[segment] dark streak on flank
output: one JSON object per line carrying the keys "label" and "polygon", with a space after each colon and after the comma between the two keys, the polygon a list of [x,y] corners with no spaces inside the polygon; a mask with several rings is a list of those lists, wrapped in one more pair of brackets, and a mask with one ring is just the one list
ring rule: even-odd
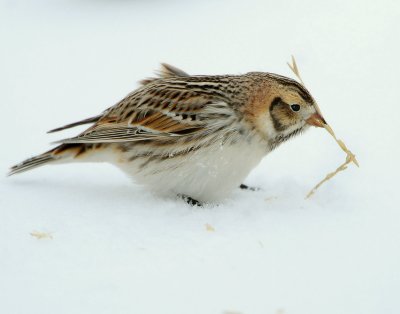
{"label": "dark streak on flank", "polygon": [[179,157],[183,157],[188,155],[198,150],[208,146],[208,145],[201,147],[190,147],[189,149],[170,155],[172,154],[155,154],[147,155],[149,154],[136,155],[129,158],[130,162],[138,158],[147,158],[147,160],[142,163],[139,167],[139,170],[142,170],[146,168],[150,163],[155,162],[161,162],[166,160],[175,158]]}

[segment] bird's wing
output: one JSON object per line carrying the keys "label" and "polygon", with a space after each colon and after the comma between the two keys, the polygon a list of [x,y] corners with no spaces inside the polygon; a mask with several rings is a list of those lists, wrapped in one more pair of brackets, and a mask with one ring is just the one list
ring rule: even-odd
{"label": "bird's wing", "polygon": [[233,109],[227,102],[209,92],[205,92],[199,89],[183,88],[180,84],[172,85],[164,82],[157,84],[150,84],[129,95],[114,107],[109,108],[96,124],[76,137],[62,140],[57,143],[92,143],[145,141],[150,140],[155,141],[176,140],[189,137],[205,136],[225,127],[234,118]]}
{"label": "bird's wing", "polygon": [[[188,77],[189,74],[178,68],[174,66],[170,65],[166,63],[162,63],[159,70],[155,71],[158,77],[154,78],[148,78],[139,82],[143,85],[146,85],[153,82],[158,79],[161,78],[184,77]],[[88,124],[97,122],[104,114],[100,114],[100,115],[75,122],[53,129],[46,133],[52,133],[60,131],[84,124]]]}
{"label": "bird's wing", "polygon": [[49,131],[46,133],[52,133],[61,131],[67,129],[77,126],[85,124],[88,124],[97,122],[102,116],[103,115],[99,115],[92,117],[82,120],[72,123],[65,125],[61,127],[56,128]]}

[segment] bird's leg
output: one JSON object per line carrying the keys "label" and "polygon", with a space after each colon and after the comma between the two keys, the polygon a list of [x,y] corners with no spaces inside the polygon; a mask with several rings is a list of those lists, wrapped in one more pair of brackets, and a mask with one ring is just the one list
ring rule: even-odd
{"label": "bird's leg", "polygon": [[261,189],[260,188],[254,187],[250,187],[244,184],[240,184],[239,188],[241,189],[253,191],[257,191]]}
{"label": "bird's leg", "polygon": [[197,206],[201,207],[203,206],[202,203],[188,196],[184,195],[179,195],[185,202],[192,206]]}

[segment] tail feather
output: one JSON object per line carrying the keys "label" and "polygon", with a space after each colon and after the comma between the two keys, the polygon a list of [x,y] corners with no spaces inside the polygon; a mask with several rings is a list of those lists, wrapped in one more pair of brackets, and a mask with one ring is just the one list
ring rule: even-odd
{"label": "tail feather", "polygon": [[[61,163],[75,161],[102,161],[102,158],[93,158],[93,156],[98,156],[100,151],[107,146],[99,143],[97,144],[78,144],[75,143],[71,144],[62,144],[58,146],[51,150],[39,155],[28,159],[18,164],[11,167],[8,176],[9,176],[27,171],[44,165],[57,162],[57,163]],[[96,152],[97,154],[91,154]]]}
{"label": "tail feather", "polygon": [[27,171],[40,166],[47,164],[56,160],[60,158],[58,157],[57,157],[52,154],[53,150],[50,151],[42,154],[25,160],[22,162],[11,167],[9,172],[8,175],[9,176]]}

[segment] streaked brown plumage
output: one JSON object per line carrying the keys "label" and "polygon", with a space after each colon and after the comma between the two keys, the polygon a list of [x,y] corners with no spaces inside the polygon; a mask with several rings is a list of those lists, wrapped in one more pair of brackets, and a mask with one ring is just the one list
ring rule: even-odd
{"label": "streaked brown plumage", "polygon": [[142,86],[128,95],[114,106],[106,110],[100,115],[55,129],[49,132],[60,131],[77,125],[93,123],[88,129],[77,136],[59,141],[60,145],[45,153],[27,160],[11,168],[10,174],[15,174],[44,164],[77,161],[105,161],[113,163],[132,176],[139,182],[162,194],[173,195],[184,195],[202,202],[210,202],[217,201],[227,196],[232,189],[238,186],[247,175],[266,154],[283,142],[305,130],[310,125],[317,125],[315,121],[322,119],[317,112],[313,98],[302,85],[291,79],[271,73],[254,72],[243,75],[199,76],[192,76],[174,67],[164,64],[158,78],[143,79]]}

